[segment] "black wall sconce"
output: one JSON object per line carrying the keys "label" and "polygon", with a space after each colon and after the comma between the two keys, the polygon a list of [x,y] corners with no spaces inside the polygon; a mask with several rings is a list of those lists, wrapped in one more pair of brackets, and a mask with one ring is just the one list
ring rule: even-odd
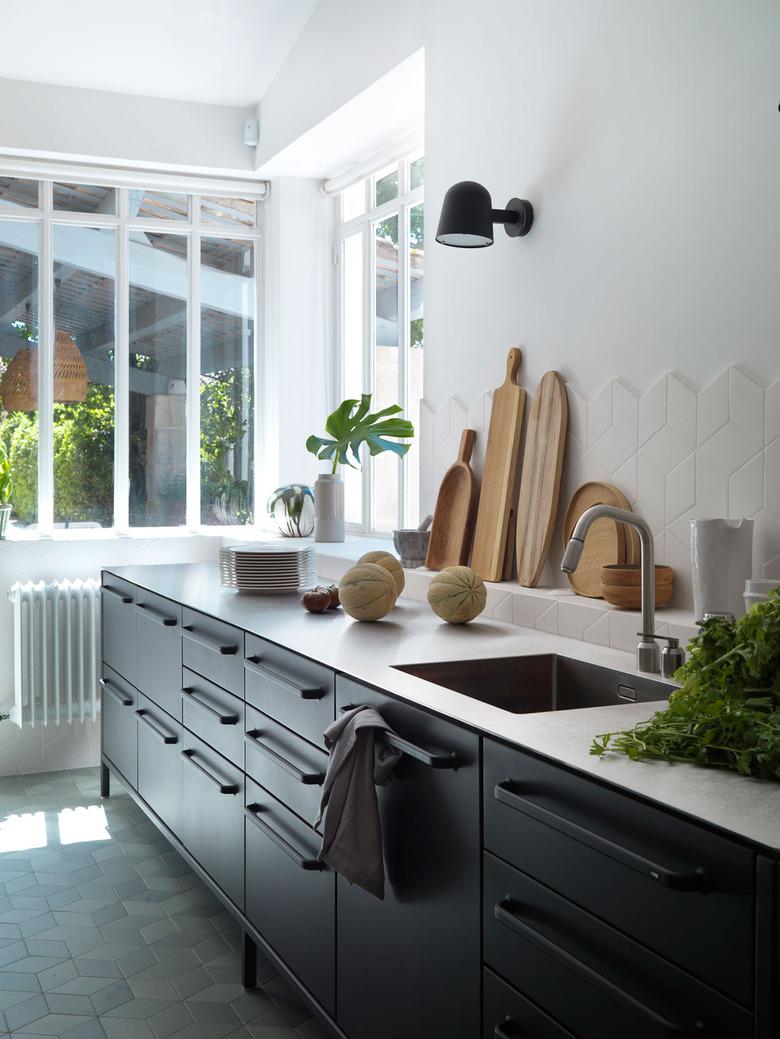
{"label": "black wall sconce", "polygon": [[490,195],[486,188],[474,181],[462,181],[450,187],[445,194],[435,240],[444,245],[463,248],[479,248],[492,245],[494,240],[493,224],[503,224],[507,235],[511,237],[526,236],[533,223],[533,207],[529,201],[516,198],[510,199],[505,209],[493,209]]}

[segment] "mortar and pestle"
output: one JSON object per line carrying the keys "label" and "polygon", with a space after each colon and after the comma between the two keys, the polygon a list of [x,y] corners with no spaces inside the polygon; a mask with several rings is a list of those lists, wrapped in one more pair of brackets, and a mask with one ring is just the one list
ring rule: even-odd
{"label": "mortar and pestle", "polygon": [[402,529],[394,530],[393,535],[394,546],[399,555],[402,566],[406,568],[417,568],[424,565],[430,534],[429,528],[433,518],[429,514],[421,523],[417,529]]}

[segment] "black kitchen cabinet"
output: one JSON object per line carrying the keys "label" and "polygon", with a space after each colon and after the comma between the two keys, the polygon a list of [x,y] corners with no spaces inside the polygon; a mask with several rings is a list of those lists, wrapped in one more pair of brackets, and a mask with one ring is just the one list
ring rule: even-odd
{"label": "black kitchen cabinet", "polygon": [[153,811],[173,832],[178,834],[181,829],[182,780],[181,771],[182,726],[145,696],[139,695],[136,713],[138,740],[138,791]]}
{"label": "black kitchen cabinet", "polygon": [[432,1039],[470,1039],[480,1034],[480,962],[479,917],[480,865],[477,848],[480,837],[480,761],[478,736],[341,676],[336,677],[337,709],[365,703],[376,708],[407,748],[391,782],[378,790],[386,869],[386,888],[384,902],[338,877],[337,974],[337,1023],[351,1039]]}
{"label": "black kitchen cabinet", "polygon": [[137,735],[136,726],[137,690],[104,663],[101,684],[101,730],[103,754],[110,759],[111,763],[133,788],[137,786]]}
{"label": "black kitchen cabinet", "polygon": [[132,685],[137,685],[136,668],[137,661],[135,597],[138,591],[136,587],[110,574],[104,575],[101,593],[101,622],[102,660]]}
{"label": "black kitchen cabinet", "polygon": [[137,649],[136,685],[151,699],[173,717],[180,717],[181,661],[181,607],[161,597],[138,588],[135,598],[135,629]]}
{"label": "black kitchen cabinet", "polygon": [[184,728],[180,759],[182,771],[182,817],[179,833],[185,846],[237,907],[244,908],[244,773],[191,733]]}
{"label": "black kitchen cabinet", "polygon": [[316,859],[322,838],[257,783],[247,780],[245,818],[246,864],[246,916],[330,1014],[335,1015],[336,875]]}
{"label": "black kitchen cabinet", "polygon": [[486,967],[483,972],[483,1039],[576,1039],[574,1035],[516,990],[507,984],[492,971]]}

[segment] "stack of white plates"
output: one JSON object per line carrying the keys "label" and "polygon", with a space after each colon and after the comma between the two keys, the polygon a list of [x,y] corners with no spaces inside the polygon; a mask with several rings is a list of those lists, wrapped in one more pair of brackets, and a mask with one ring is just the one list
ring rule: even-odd
{"label": "stack of white plates", "polygon": [[310,544],[292,544],[289,540],[261,543],[232,545],[220,550],[220,581],[223,586],[257,594],[280,594],[293,593],[316,584],[316,559],[314,546]]}

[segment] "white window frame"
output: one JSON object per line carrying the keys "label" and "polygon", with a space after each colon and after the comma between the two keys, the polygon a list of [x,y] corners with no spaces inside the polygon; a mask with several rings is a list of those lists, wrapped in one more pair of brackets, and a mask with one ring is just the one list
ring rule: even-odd
{"label": "white window frame", "polygon": [[[202,237],[252,242],[254,250],[254,368],[253,372],[254,442],[253,516],[255,526],[264,512],[262,481],[256,478],[262,463],[263,332],[265,321],[263,306],[264,262],[264,205],[268,190],[265,182],[233,182],[137,173],[131,170],[103,171],[80,167],[24,165],[13,161],[1,162],[0,175],[39,181],[39,208],[0,208],[0,220],[38,224],[38,365],[38,536],[84,536],[85,531],[54,528],[53,430],[53,238],[55,226],[70,225],[115,229],[115,295],[114,376],[115,410],[114,451],[114,524],[102,530],[123,536],[237,531],[244,528],[203,525],[201,520],[200,411],[200,249]],[[182,235],[187,238],[187,277],[188,281],[186,366],[186,517],[184,526],[131,527],[129,519],[129,233],[134,230]],[[87,184],[116,189],[116,215],[55,211],[53,207],[53,184],[59,182]],[[188,220],[129,217],[129,195],[134,190],[178,192],[188,196]],[[201,221],[200,196],[250,198],[256,200],[256,223],[254,229]]]}
{"label": "white window frame", "polygon": [[[399,219],[398,306],[399,338],[399,387],[398,402],[406,416],[408,412],[409,396],[408,358],[411,347],[410,336],[410,213],[414,207],[424,203],[424,183],[415,189],[411,188],[411,163],[424,156],[421,146],[390,162],[386,162],[367,176],[363,172],[353,182],[364,178],[365,212],[345,222],[341,218],[341,190],[350,183],[348,178],[338,178],[343,183],[334,199],[334,261],[337,271],[335,282],[334,330],[336,349],[335,397],[331,404],[333,409],[345,397],[344,342],[344,241],[359,233],[362,237],[363,283],[363,393],[373,393],[375,388],[375,291],[376,257],[374,225],[398,214]],[[360,534],[386,536],[392,532],[374,528],[374,459],[368,459],[367,452],[362,469],[362,523],[347,523],[347,529]],[[404,528],[411,519],[407,516],[409,469],[407,456],[398,459],[398,506],[397,525]],[[397,197],[379,206],[373,206],[376,182],[397,166],[399,173],[399,193]],[[415,443],[419,438],[419,429],[415,429]]]}

